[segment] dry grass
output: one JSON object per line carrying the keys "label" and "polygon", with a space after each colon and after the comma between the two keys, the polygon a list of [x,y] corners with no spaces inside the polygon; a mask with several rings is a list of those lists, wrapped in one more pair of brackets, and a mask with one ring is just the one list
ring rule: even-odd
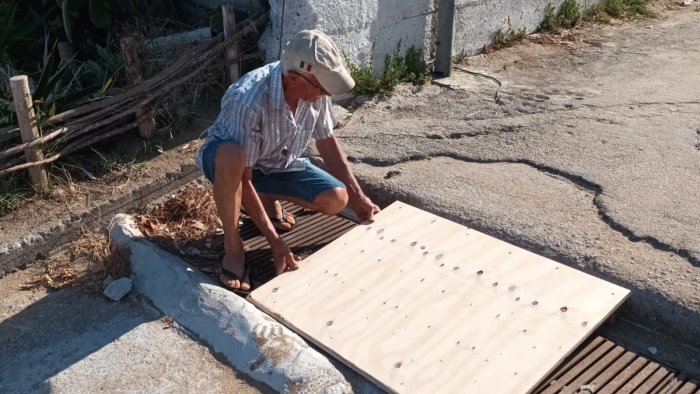
{"label": "dry grass", "polygon": [[216,234],[220,234],[222,225],[217,214],[212,192],[205,188],[194,186],[187,186],[166,201],[154,207],[151,213],[137,216],[137,223],[144,234],[151,238],[167,238],[173,240],[176,244],[190,240],[204,238]]}
{"label": "dry grass", "polygon": [[[40,288],[59,289],[67,287],[82,286],[91,291],[101,292],[106,282],[130,275],[130,256],[128,250],[110,243],[106,234],[86,231],[77,239],[65,247],[53,252],[48,258],[43,272],[22,287],[26,290]],[[153,241],[166,249],[184,254],[182,248],[200,242],[204,238],[222,233],[221,222],[217,215],[212,193],[206,189],[194,186],[187,186],[166,201],[155,206],[150,213],[137,216],[137,223],[143,233]]]}
{"label": "dry grass", "polygon": [[87,289],[97,292],[101,292],[105,282],[130,275],[130,256],[128,250],[118,246],[110,244],[106,235],[94,232],[84,232],[81,237],[72,242],[67,246],[51,254],[48,258],[43,273],[23,286],[23,290],[35,289],[41,287],[52,289],[59,289],[84,285]]}
{"label": "dry grass", "polygon": [[21,287],[22,290],[31,290],[43,287],[51,289],[59,289],[78,285],[78,279],[84,272],[83,270],[75,268],[68,262],[49,262],[41,275],[31,280]]}
{"label": "dry grass", "polygon": [[219,273],[223,249],[222,224],[217,214],[212,192],[202,187],[191,185],[182,189],[166,201],[154,207],[151,212],[136,217],[136,222],[142,232],[149,240],[165,250],[177,255],[202,271],[213,275]]}

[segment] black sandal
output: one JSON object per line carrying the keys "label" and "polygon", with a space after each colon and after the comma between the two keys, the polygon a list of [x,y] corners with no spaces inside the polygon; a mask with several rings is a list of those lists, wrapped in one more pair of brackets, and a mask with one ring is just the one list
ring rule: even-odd
{"label": "black sandal", "polygon": [[[243,274],[240,276],[232,272],[227,269],[222,267],[221,272],[219,276],[219,281],[222,286],[227,289],[241,296],[245,297],[251,293],[252,289],[252,285],[250,277],[250,273],[248,265],[246,263]],[[249,290],[242,290],[239,288],[231,288],[224,282],[228,282],[232,280],[237,280],[242,283],[248,283],[250,287]],[[225,275],[229,277],[229,279],[225,281],[221,279],[221,275]],[[247,277],[248,281],[246,282],[242,279]]]}

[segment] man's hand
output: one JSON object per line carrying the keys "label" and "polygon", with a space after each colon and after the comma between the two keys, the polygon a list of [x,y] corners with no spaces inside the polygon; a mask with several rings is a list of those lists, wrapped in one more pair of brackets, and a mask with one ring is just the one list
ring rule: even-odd
{"label": "man's hand", "polygon": [[357,215],[361,222],[372,222],[374,219],[374,215],[380,211],[380,208],[375,204],[366,196],[363,194],[357,198],[350,198],[349,204]]}
{"label": "man's hand", "polygon": [[271,251],[275,266],[276,275],[279,275],[283,273],[287,270],[295,270],[299,268],[300,257],[294,255],[290,249],[281,238],[277,238],[277,240],[271,243]]}
{"label": "man's hand", "polygon": [[316,141],[316,146],[324,162],[328,168],[330,173],[346,185],[349,198],[349,204],[362,222],[369,222],[373,221],[374,215],[380,211],[379,207],[370,200],[362,191],[350,168],[345,155],[335,136],[332,135],[328,138]]}

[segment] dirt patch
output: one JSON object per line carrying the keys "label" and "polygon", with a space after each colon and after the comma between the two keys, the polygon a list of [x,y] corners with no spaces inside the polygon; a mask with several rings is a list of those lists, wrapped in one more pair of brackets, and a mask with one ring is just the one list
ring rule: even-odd
{"label": "dirt patch", "polygon": [[0,276],[46,259],[50,251],[79,237],[82,233],[106,228],[115,213],[142,210],[153,200],[172,192],[202,174],[194,165],[195,156],[201,142],[199,138],[218,113],[218,100],[212,96],[210,101],[202,99],[192,110],[193,122],[178,131],[167,127],[160,130],[156,137],[150,140],[142,140],[135,131],[87,149],[54,164],[51,169],[52,192],[45,196],[24,196],[18,209],[0,217]]}
{"label": "dirt patch", "polygon": [[25,284],[21,288],[21,290],[29,290],[44,287],[51,289],[60,289],[65,287],[77,285],[77,280],[85,271],[76,268],[68,262],[64,261],[57,262],[48,263],[45,268],[43,274]]}
{"label": "dirt patch", "polygon": [[130,276],[130,256],[127,250],[117,245],[111,245],[105,234],[90,232],[83,235],[69,244],[50,253],[47,259],[33,271],[31,278],[20,286],[21,291],[41,289],[56,290],[71,287],[79,287],[86,291],[93,293],[101,293],[105,285],[113,280]]}

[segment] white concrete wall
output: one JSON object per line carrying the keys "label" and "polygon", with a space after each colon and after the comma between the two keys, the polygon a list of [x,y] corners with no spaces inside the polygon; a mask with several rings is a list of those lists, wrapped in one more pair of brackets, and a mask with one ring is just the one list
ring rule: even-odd
{"label": "white concrete wall", "polygon": [[[382,67],[385,56],[395,50],[400,42],[402,54],[409,47],[423,48],[430,46],[430,16],[423,15],[432,10],[433,0],[366,0],[344,1],[318,0],[286,0],[284,16],[282,40],[285,44],[295,32],[305,29],[318,29],[328,34],[349,57],[353,62],[362,63],[369,60],[373,43],[374,47],[373,61],[375,66]],[[260,42],[260,46],[266,52],[266,61],[273,61],[279,58],[279,40],[282,27],[282,0],[270,0],[271,12],[270,16],[271,24],[266,30]]]}
{"label": "white concrete wall", "polygon": [[[479,53],[484,44],[491,44],[494,40],[495,32],[499,29],[505,32],[509,27],[509,19],[512,29],[526,28],[529,33],[535,31],[543,19],[547,4],[551,4],[558,9],[564,0],[456,0],[456,13],[454,26],[453,55],[457,55],[463,52],[470,56]],[[579,4],[593,4],[594,0],[578,0]]]}
{"label": "white concrete wall", "polygon": [[[280,35],[284,44],[297,31],[305,29],[319,29],[330,35],[354,63],[364,63],[371,58],[377,71],[381,70],[386,55],[392,53],[401,44],[400,53],[412,46],[422,49],[428,61],[434,51],[437,16],[434,12],[440,0],[357,0],[353,1],[323,0],[269,0],[270,10],[270,22],[259,44],[266,55],[266,63],[279,59]],[[557,7],[565,0],[456,0],[453,47],[453,56],[462,53],[470,55],[479,53],[484,44],[493,42],[495,32],[499,29],[506,31],[510,25],[513,29],[526,28],[528,32],[534,32],[542,20],[547,3]],[[240,7],[253,7],[263,0],[179,0],[185,2],[211,6],[223,3],[233,3]],[[596,0],[578,0],[587,8]],[[286,6],[282,20],[282,3]],[[374,53],[370,52],[374,43]]]}

